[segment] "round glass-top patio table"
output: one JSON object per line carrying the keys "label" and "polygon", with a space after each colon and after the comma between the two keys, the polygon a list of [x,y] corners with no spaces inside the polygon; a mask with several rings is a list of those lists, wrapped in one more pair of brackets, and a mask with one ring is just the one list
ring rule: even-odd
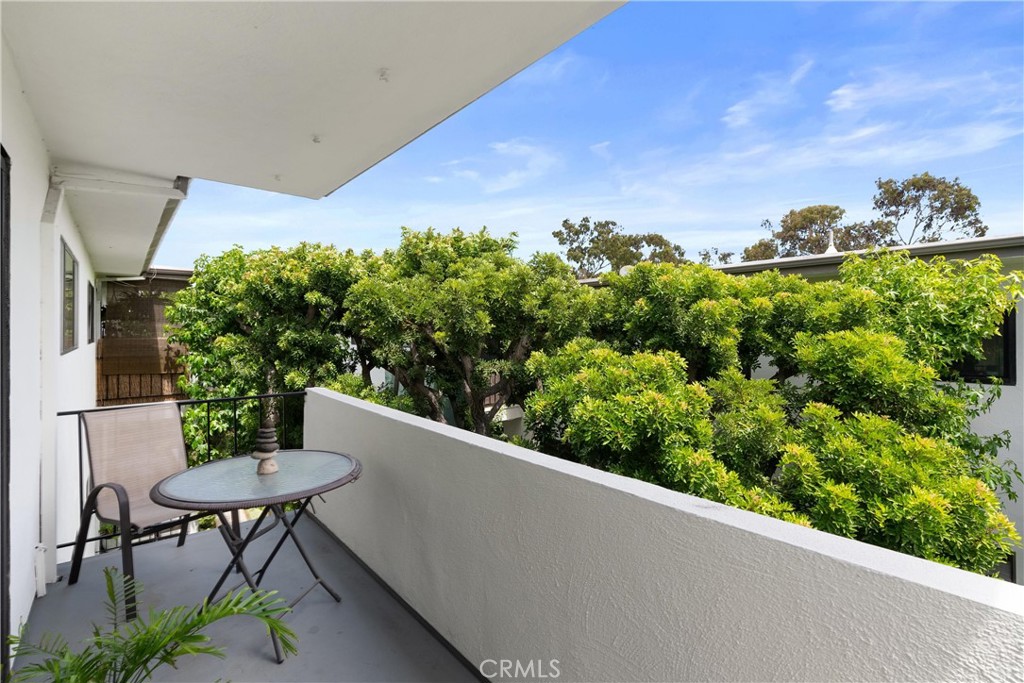
{"label": "round glass-top patio table", "polygon": [[177,509],[217,512],[275,505],[308,498],[335,489],[357,478],[361,472],[361,463],[349,455],[327,451],[298,449],[278,451],[276,457],[279,467],[277,473],[261,475],[256,473],[257,461],[246,455],[210,462],[167,477],[152,488],[151,497],[157,504]]}
{"label": "round glass-top patio table", "polygon": [[[171,475],[155,485],[149,493],[153,501],[168,508],[215,513],[221,519],[219,530],[231,553],[231,559],[207,599],[212,602],[233,568],[239,569],[251,589],[256,590],[285,540],[290,538],[316,581],[288,605],[292,607],[319,584],[339,603],[341,596],[322,578],[295,532],[294,526],[302,516],[314,496],[333,490],[358,478],[361,473],[361,462],[345,454],[327,451],[298,449],[277,451],[276,457],[279,468],[277,472],[261,475],[256,473],[257,461],[247,455],[214,461]],[[270,531],[280,522],[286,529],[260,568],[254,572],[249,570],[243,555],[251,542]],[[243,534],[235,511],[249,508],[264,508],[249,530]],[[271,632],[277,663],[283,662],[282,648],[276,633]],[[297,503],[296,509],[289,515],[284,503]],[[269,514],[275,521],[268,527],[262,527]],[[231,523],[225,516],[225,512],[233,512]]]}

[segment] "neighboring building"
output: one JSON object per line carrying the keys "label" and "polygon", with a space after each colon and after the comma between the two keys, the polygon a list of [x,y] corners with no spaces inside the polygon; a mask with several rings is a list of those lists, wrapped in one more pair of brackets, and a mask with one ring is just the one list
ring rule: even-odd
{"label": "neighboring building", "polygon": [[0,643],[26,619],[35,593],[57,578],[55,545],[77,528],[77,453],[60,450],[59,443],[74,438],[75,425],[57,426],[57,411],[96,406],[97,283],[146,271],[194,177],[317,199],[335,190],[617,8],[623,3],[87,3],[4,2],[0,7],[2,28],[3,274],[0,382],[3,589]]}
{"label": "neighboring building", "polygon": [[100,313],[100,334],[97,343],[97,406],[110,406],[188,398],[177,385],[184,372],[178,361],[184,350],[180,346],[169,344],[164,311],[172,294],[187,286],[192,273],[191,269],[150,268],[139,277],[114,279],[102,282]]}

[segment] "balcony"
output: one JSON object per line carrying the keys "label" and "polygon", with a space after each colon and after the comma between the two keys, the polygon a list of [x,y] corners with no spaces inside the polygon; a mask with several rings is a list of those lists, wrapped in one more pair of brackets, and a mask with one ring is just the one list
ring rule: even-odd
{"label": "balcony", "polygon": [[[260,622],[242,617],[219,622],[206,631],[226,651],[226,659],[204,656],[181,658],[177,668],[159,668],[153,681],[367,681],[476,681],[462,661],[364,568],[331,534],[310,518],[298,525],[307,550],[328,582],[343,595],[339,605],[320,587],[308,594],[286,618],[298,637],[299,654],[277,665],[271,642]],[[134,551],[137,578],[145,585],[139,600],[140,613],[181,604],[199,604],[212,587],[230,556],[217,531],[207,531],[191,535],[182,548],[170,540],[138,546]],[[119,551],[86,558],[78,584],[67,585],[68,564],[59,568],[64,580],[48,587],[47,595],[34,602],[27,638],[34,643],[46,632],[60,632],[72,642],[89,637],[92,623],[106,624],[104,566],[120,566]],[[301,594],[313,580],[294,547],[285,546],[269,570],[264,586],[288,600]],[[254,543],[246,558],[254,563],[266,556],[278,536],[270,533]]]}
{"label": "balcony", "polygon": [[[158,680],[449,680],[474,677],[476,666],[491,680],[636,681],[729,680],[1024,680],[1024,588],[775,520],[571,463],[316,388],[307,393],[304,422],[305,447],[348,451],[364,462],[363,478],[317,503],[316,518],[330,534],[305,521],[303,531],[317,547],[317,561],[344,594],[341,606],[314,590],[289,618],[298,633],[300,654],[278,667],[259,625],[227,621],[212,633],[228,648],[229,663],[196,658]],[[200,533],[179,550],[171,542],[139,549],[138,576],[148,585],[142,605],[198,601],[225,560],[221,539]],[[88,614],[100,620],[101,591],[95,585],[56,586],[33,609],[30,626],[33,634],[56,627],[80,629]],[[360,568],[331,535],[338,538],[462,656],[455,657]],[[308,578],[300,564],[294,571],[283,563],[273,566],[267,580],[287,595],[299,594]],[[98,559],[83,574],[99,582]]]}

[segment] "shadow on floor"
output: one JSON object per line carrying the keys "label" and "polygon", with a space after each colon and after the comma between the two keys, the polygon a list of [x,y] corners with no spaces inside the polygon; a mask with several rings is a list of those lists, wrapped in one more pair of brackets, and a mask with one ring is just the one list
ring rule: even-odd
{"label": "shadow on floor", "polygon": [[[204,656],[182,658],[177,669],[165,666],[156,671],[153,681],[288,681],[321,682],[476,681],[478,677],[367,572],[337,541],[310,518],[299,523],[298,532],[322,575],[343,596],[340,605],[321,587],[314,588],[286,618],[298,637],[299,654],[277,665],[270,640],[260,622],[239,617],[216,623],[206,631],[225,651],[226,659]],[[230,556],[217,531],[209,531],[191,535],[184,547],[178,548],[172,539],[135,548],[136,578],[145,586],[140,598],[140,613],[181,604],[199,604],[213,586]],[[105,624],[103,566],[120,566],[119,551],[85,559],[79,581],[75,586],[66,585],[67,564],[57,568],[63,580],[49,586],[47,595],[34,601],[26,638],[35,643],[44,632],[61,632],[72,644],[90,635],[92,623]],[[293,545],[287,543],[274,561],[262,585],[290,601],[311,585],[312,578]],[[254,542],[246,556],[250,568],[257,568],[278,538],[277,530]]]}

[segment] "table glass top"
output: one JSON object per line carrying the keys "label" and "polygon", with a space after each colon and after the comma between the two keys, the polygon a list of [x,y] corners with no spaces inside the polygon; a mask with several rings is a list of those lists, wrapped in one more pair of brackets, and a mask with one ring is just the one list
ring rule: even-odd
{"label": "table glass top", "polygon": [[192,509],[216,508],[231,509],[300,499],[341,485],[358,475],[359,462],[349,456],[333,452],[309,450],[278,451],[276,456],[279,472],[259,476],[256,471],[258,461],[248,456],[243,456],[215,461],[188,470],[163,480],[153,490],[175,503],[179,502]]}

